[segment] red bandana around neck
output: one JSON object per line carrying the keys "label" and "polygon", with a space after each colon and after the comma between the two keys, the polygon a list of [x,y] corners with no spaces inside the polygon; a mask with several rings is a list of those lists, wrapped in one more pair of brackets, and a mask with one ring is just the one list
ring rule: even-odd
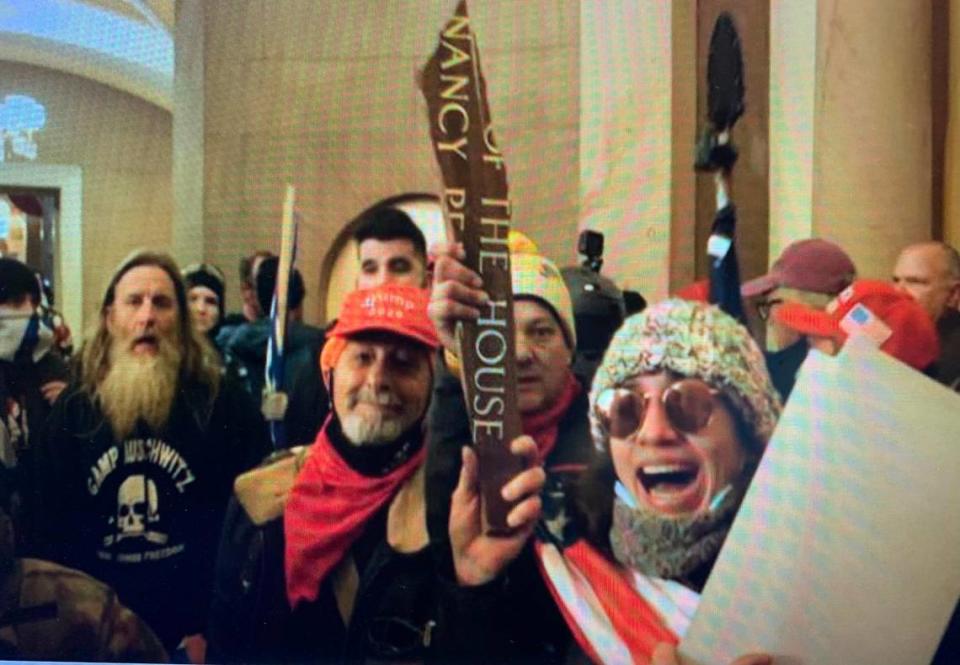
{"label": "red bandana around neck", "polygon": [[522,429],[525,435],[531,436],[536,442],[539,450],[541,463],[548,457],[556,442],[560,420],[563,418],[571,404],[581,392],[581,387],[572,372],[568,370],[565,385],[559,398],[549,409],[522,417]]}
{"label": "red bandana around neck", "polygon": [[366,477],[349,467],[336,451],[326,433],[332,419],[328,419],[311,448],[291,491],[284,513],[286,593],[291,609],[302,601],[312,602],[317,598],[321,583],[359,536],[368,520],[389,501],[425,459],[426,445],[409,459],[384,477]]}

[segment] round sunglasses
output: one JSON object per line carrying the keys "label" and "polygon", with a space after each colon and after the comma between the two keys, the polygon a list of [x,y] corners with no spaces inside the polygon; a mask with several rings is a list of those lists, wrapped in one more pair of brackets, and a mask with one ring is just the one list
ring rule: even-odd
{"label": "round sunglasses", "polygon": [[[715,399],[719,392],[701,380],[688,378],[676,381],[663,391],[660,398],[667,420],[676,431],[686,435],[697,434],[710,423],[715,407]],[[599,394],[594,409],[601,426],[610,437],[621,439],[631,438],[642,426],[649,408],[650,396],[622,387],[606,389]]]}

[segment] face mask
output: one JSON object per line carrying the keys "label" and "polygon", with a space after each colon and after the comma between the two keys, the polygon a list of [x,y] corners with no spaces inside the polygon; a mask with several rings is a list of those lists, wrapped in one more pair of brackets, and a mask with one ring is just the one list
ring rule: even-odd
{"label": "face mask", "polygon": [[54,341],[54,334],[50,326],[35,313],[29,314],[0,307],[0,360],[8,362],[37,362],[50,350]]}

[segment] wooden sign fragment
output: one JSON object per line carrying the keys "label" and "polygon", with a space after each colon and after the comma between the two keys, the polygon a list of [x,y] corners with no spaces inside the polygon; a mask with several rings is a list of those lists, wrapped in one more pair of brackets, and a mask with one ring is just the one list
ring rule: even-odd
{"label": "wooden sign fragment", "polygon": [[421,86],[426,99],[433,147],[443,178],[443,206],[448,228],[465,247],[467,265],[481,276],[490,299],[476,322],[465,322],[457,329],[463,372],[464,392],[480,468],[480,480],[486,533],[499,534],[510,532],[505,519],[512,505],[499,495],[504,484],[524,468],[523,461],[509,452],[509,443],[522,433],[517,398],[513,309],[508,241],[511,211],[505,163],[493,135],[486,93],[486,85],[481,72],[476,40],[471,28],[465,0],[461,1],[440,35],[438,47],[422,71]]}

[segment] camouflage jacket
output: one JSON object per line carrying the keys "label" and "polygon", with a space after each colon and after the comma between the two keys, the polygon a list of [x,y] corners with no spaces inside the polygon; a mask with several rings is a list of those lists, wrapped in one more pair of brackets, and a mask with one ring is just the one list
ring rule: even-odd
{"label": "camouflage jacket", "polygon": [[0,582],[0,659],[66,660],[127,662],[167,662],[166,652],[152,630],[133,612],[121,604],[112,589],[84,573],[49,562],[35,559],[16,559]]}

